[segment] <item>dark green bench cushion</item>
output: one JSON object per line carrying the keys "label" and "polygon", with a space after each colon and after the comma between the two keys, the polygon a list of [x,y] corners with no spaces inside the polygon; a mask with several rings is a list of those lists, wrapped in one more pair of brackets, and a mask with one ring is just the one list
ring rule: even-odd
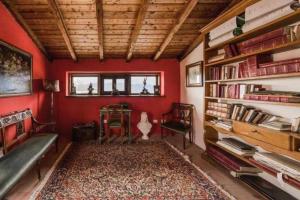
{"label": "dark green bench cushion", "polygon": [[161,123],[161,127],[174,131],[174,132],[184,134],[190,130],[190,125],[184,125],[183,123],[174,121],[168,121],[170,122],[166,122],[162,124]]}
{"label": "dark green bench cushion", "polygon": [[54,143],[58,136],[57,134],[41,134],[30,138],[23,143],[19,145],[14,149],[9,152],[4,156],[0,160],[0,198],[1,200],[4,196],[14,185],[37,161],[39,159],[43,156],[52,144]]}
{"label": "dark green bench cushion", "polygon": [[107,123],[109,127],[121,127],[121,120],[119,119],[112,119],[107,122]]}

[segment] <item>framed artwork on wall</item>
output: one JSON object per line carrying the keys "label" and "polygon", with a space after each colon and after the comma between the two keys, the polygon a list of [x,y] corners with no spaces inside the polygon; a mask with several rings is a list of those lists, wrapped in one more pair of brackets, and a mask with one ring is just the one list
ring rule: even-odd
{"label": "framed artwork on wall", "polygon": [[32,55],[0,40],[0,97],[31,95],[32,93]]}
{"label": "framed artwork on wall", "polygon": [[202,61],[198,61],[200,62],[193,63],[186,66],[186,87],[202,87],[203,85],[203,63]]}

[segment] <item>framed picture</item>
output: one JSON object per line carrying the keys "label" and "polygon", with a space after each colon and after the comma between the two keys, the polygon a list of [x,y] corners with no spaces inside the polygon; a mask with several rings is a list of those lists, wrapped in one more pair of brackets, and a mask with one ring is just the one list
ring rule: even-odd
{"label": "framed picture", "polygon": [[32,55],[19,49],[0,40],[0,97],[16,96],[27,95],[32,95]]}
{"label": "framed picture", "polygon": [[186,87],[202,87],[203,85],[203,62],[201,61],[186,66]]}

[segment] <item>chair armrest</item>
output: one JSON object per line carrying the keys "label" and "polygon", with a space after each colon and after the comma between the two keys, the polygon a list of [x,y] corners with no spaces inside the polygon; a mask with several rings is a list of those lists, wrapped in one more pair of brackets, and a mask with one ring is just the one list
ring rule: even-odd
{"label": "chair armrest", "polygon": [[37,133],[41,130],[46,127],[52,127],[51,131],[54,132],[55,132],[56,124],[56,122],[40,122],[37,120],[33,118],[33,131],[31,132],[36,133]]}

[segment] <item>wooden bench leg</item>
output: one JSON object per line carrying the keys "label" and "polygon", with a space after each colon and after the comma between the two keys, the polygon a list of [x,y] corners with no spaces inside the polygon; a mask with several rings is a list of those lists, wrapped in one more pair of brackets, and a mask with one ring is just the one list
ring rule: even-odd
{"label": "wooden bench leg", "polygon": [[189,140],[191,144],[192,142],[192,131],[189,131]]}
{"label": "wooden bench leg", "polygon": [[55,146],[56,152],[57,154],[59,149],[58,148],[58,142],[59,144],[58,140],[59,142],[58,137],[55,142]]}
{"label": "wooden bench leg", "polygon": [[41,173],[40,160],[38,160],[37,163],[37,173],[39,181],[41,180]]}

